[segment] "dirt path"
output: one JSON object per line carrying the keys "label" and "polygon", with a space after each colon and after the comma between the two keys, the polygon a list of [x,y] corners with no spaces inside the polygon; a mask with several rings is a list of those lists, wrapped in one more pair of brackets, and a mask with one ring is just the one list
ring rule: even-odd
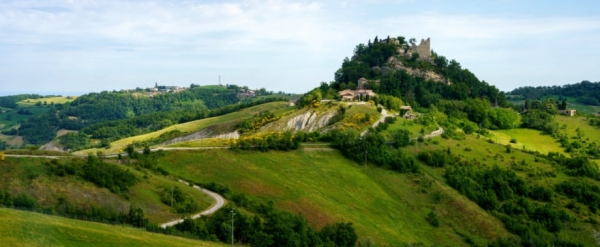
{"label": "dirt path", "polygon": [[[215,200],[215,202],[212,206],[205,210],[197,214],[191,216],[192,220],[200,217],[203,215],[208,215],[212,214],[225,205],[225,199],[220,195],[214,192],[204,189],[203,189],[196,185],[192,186],[194,188],[203,192],[203,193],[207,194]],[[179,219],[167,222],[160,225],[161,228],[166,228],[175,225],[184,221],[183,219]],[[178,180],[182,183],[189,185],[189,183],[182,180]]]}
{"label": "dirt path", "polygon": [[[395,117],[399,115],[397,114],[389,114],[388,116],[386,109],[382,107],[381,116],[376,122],[372,123],[374,124],[370,127],[375,128],[380,124],[384,122],[386,117]],[[360,134],[360,136],[364,136],[368,131],[368,129],[364,131]]]}
{"label": "dirt path", "polygon": [[[444,133],[444,129],[440,126],[439,125],[439,129],[432,132],[431,133],[424,136],[423,135],[423,139],[431,138],[434,137],[442,135]],[[411,138],[411,140],[416,140],[419,138]]]}

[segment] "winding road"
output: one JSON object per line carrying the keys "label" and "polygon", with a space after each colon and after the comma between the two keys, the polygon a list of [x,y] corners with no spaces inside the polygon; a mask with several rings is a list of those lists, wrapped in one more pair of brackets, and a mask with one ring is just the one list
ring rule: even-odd
{"label": "winding road", "polygon": [[[199,186],[195,185],[192,187],[198,190],[199,190],[213,198],[215,202],[212,206],[205,210],[197,214],[191,216],[190,218],[194,219],[197,218],[201,217],[203,215],[208,215],[212,214],[221,208],[225,205],[225,199],[220,195],[216,193],[206,189],[200,188]],[[177,219],[179,220],[175,220],[164,223],[159,226],[162,228],[166,228],[175,225],[184,221],[184,219]],[[179,180],[179,182],[189,185],[189,183],[182,180]]]}

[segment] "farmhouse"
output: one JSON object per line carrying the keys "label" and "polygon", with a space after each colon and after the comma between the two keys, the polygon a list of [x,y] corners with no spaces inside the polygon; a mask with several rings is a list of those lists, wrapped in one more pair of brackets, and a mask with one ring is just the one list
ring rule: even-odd
{"label": "farmhouse", "polygon": [[558,113],[562,115],[571,116],[575,116],[576,112],[576,110],[572,109],[570,110],[558,110]]}
{"label": "farmhouse", "polygon": [[411,106],[401,106],[400,109],[400,113],[403,114],[403,118],[407,119],[411,119],[411,120],[415,118],[416,116],[413,112]]}
{"label": "farmhouse", "polygon": [[[356,90],[350,90],[348,89],[340,91],[339,94],[343,102],[344,101],[352,101],[358,98],[363,99],[367,97],[365,96],[369,96],[369,98],[376,96],[376,95],[373,91],[369,89],[365,89],[366,84],[367,86],[368,80],[364,78],[360,78],[358,81],[358,85]],[[379,83],[379,80],[377,80],[376,83]]]}

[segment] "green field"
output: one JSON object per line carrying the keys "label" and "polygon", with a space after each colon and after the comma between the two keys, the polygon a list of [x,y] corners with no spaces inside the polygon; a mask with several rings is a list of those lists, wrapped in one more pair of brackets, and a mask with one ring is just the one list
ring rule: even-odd
{"label": "green field", "polygon": [[283,112],[292,111],[296,108],[291,107],[287,107],[287,102],[272,102],[248,108],[232,113],[216,117],[208,118],[175,125],[169,127],[158,131],[146,134],[122,139],[111,143],[111,148],[107,149],[89,149],[76,152],[78,154],[87,154],[89,153],[94,154],[98,151],[105,153],[116,153],[120,152],[129,144],[133,142],[140,142],[152,139],[158,137],[162,134],[170,131],[177,130],[186,133],[194,133],[212,125],[223,124],[229,124],[234,123],[243,119],[249,118],[263,111],[269,110],[273,112],[281,114]]}
{"label": "green field", "polygon": [[70,102],[71,102],[77,98],[76,96],[65,96],[63,97],[50,97],[46,98],[30,99],[23,100],[17,103],[18,105],[23,106],[32,106],[39,102],[43,104],[45,103],[48,104],[53,104],[51,103],[58,104],[64,104]]}
{"label": "green field", "polygon": [[[529,150],[538,151],[543,154],[547,154],[549,152],[556,152],[566,154],[564,150],[556,140],[551,136],[542,133],[541,131],[529,129],[523,129],[519,129],[501,130],[494,131],[490,131],[491,134],[487,138],[492,140],[503,145],[510,145],[515,148],[520,149],[524,149]],[[510,142],[513,137],[516,141],[516,143],[512,143]]]}
{"label": "green field", "polygon": [[583,117],[574,117],[560,116],[556,116],[556,122],[558,122],[560,126],[566,125],[565,131],[569,137],[573,137],[577,136],[576,129],[580,129],[584,135],[582,139],[584,140],[595,141],[600,143],[600,128],[589,125],[587,118]]}
{"label": "green field", "polygon": [[13,210],[12,209],[0,208],[0,220],[3,222],[0,225],[0,242],[4,246],[226,246],[218,243],[198,241],[194,240],[152,233],[131,227],[117,226],[76,220],[36,213]]}
{"label": "green field", "polygon": [[[465,246],[462,238],[456,234],[454,229],[461,230],[481,242],[507,234],[499,221],[487,214],[475,204],[426,174],[401,174],[370,166],[365,172],[364,167],[344,158],[336,151],[327,151],[257,152],[239,152],[227,150],[205,150],[203,151],[172,151],[159,160],[159,164],[173,175],[199,182],[216,182],[228,185],[236,191],[242,192],[261,201],[273,200],[277,207],[300,213],[314,226],[319,228],[326,224],[341,221],[349,221],[353,223],[361,239],[371,239],[380,243],[387,243],[395,245],[421,242],[427,245]],[[431,227],[425,220],[425,216],[434,208],[444,218],[442,226],[438,228]],[[431,198],[431,193],[438,191],[443,196],[443,200],[436,204]]]}
{"label": "green field", "polygon": [[183,184],[155,174],[128,168],[140,181],[131,187],[127,196],[115,194],[105,188],[100,188],[94,184],[76,176],[65,176],[61,177],[51,174],[43,163],[44,159],[38,158],[16,158],[8,157],[0,163],[0,191],[7,191],[14,195],[25,193],[36,199],[42,206],[49,207],[57,205],[62,201],[81,206],[95,205],[126,213],[130,205],[134,205],[143,209],[147,218],[153,223],[162,223],[174,219],[181,218],[181,216],[172,211],[169,206],[161,202],[159,194],[163,187],[178,186],[185,194],[190,195],[198,204],[201,211],[213,204],[213,199],[199,191]]}

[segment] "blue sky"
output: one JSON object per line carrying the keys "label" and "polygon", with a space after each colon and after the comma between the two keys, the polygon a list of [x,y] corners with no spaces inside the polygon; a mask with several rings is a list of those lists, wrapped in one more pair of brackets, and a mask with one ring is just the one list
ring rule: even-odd
{"label": "blue sky", "polygon": [[1,0],[0,5],[0,95],[27,92],[44,94],[57,93],[66,94],[151,86],[156,82],[165,85],[216,84],[220,75],[223,84],[235,84],[277,91],[301,93],[317,86],[322,81],[331,81],[345,56],[350,57],[355,46],[375,37],[400,36],[419,39],[431,37],[433,51],[459,62],[480,78],[504,91],[527,85],[561,85],[575,83],[585,80],[600,81],[600,70],[597,61],[600,55],[600,1],[553,1],[499,0],[477,1],[406,0],[334,1],[163,1],[29,0]]}

